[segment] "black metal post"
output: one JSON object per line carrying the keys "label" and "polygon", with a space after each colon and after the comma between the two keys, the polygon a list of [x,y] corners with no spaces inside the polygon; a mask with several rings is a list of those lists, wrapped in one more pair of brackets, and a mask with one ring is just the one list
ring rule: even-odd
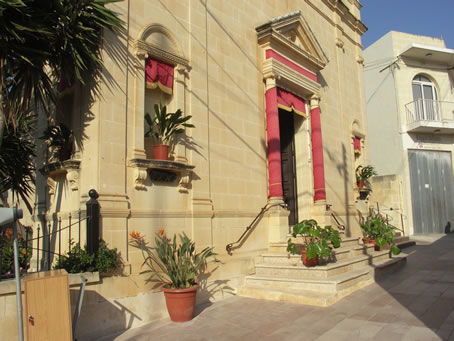
{"label": "black metal post", "polygon": [[92,189],[88,192],[90,199],[86,204],[87,210],[87,252],[92,255],[96,253],[99,248],[100,226],[100,221],[99,217],[100,211],[100,206],[97,200],[99,196],[96,190]]}
{"label": "black metal post", "polygon": [[39,243],[40,237],[40,226],[38,223],[37,232],[37,272],[41,271],[39,269],[39,257],[40,249],[39,250],[40,241]]}

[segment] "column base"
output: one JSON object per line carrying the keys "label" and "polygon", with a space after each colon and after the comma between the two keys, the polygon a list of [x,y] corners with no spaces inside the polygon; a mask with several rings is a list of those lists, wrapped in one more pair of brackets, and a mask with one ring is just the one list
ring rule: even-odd
{"label": "column base", "polygon": [[276,243],[280,242],[285,241],[289,232],[289,228],[288,219],[290,213],[282,197],[273,197],[268,199],[268,204],[273,205],[268,211],[268,243]]}

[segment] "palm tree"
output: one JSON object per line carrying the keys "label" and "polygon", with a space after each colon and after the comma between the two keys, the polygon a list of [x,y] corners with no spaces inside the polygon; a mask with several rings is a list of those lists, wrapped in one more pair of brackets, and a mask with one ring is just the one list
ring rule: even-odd
{"label": "palm tree", "polygon": [[[105,6],[122,0],[0,0],[0,152],[5,160],[9,157],[4,155],[12,150],[1,147],[5,137],[11,138],[11,133],[17,133],[14,127],[20,126],[28,115],[17,115],[18,108],[26,113],[42,110],[49,113],[56,101],[59,85],[71,86],[77,82],[95,84],[90,94],[94,96],[103,65],[101,57],[104,30],[118,32],[124,25],[118,14]],[[33,177],[23,177],[10,174],[10,178],[20,183],[1,186],[0,190],[12,190],[24,198],[30,193],[31,189],[26,183],[33,182]],[[27,146],[29,153],[22,157],[27,174],[33,169],[32,152]],[[6,169],[5,165],[0,164],[3,172],[13,172],[15,169]],[[30,134],[30,130],[16,130],[24,134]],[[4,135],[5,127],[9,128]]]}

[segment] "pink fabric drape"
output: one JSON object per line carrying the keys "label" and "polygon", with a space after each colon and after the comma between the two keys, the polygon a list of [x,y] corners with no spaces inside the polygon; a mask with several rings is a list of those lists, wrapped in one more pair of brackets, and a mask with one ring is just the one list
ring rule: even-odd
{"label": "pink fabric drape", "polygon": [[324,171],[323,148],[321,125],[320,114],[320,107],[316,107],[311,110],[311,129],[313,165],[314,189],[314,201],[321,201],[326,200],[325,180]]}
{"label": "pink fabric drape", "polygon": [[293,111],[298,114],[302,116],[307,117],[306,112],[304,100],[296,96],[291,93],[277,87],[277,99],[278,107],[289,112]]}
{"label": "pink fabric drape", "polygon": [[146,58],[146,84],[147,88],[153,89],[158,88],[162,91],[168,94],[172,94],[174,73],[174,67],[170,65],[156,60],[151,58]]}
{"label": "pink fabric drape", "polygon": [[281,164],[280,143],[279,120],[277,101],[277,87],[270,88],[272,89],[267,90],[265,95],[266,101],[267,132],[268,152],[269,183],[269,198],[283,198]]}
{"label": "pink fabric drape", "polygon": [[361,142],[359,137],[354,137],[354,153],[358,155],[362,154],[361,153]]}

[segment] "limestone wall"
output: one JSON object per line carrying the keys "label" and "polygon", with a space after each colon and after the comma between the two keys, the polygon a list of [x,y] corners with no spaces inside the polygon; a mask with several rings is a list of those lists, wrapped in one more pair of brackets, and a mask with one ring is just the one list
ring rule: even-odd
{"label": "limestone wall", "polygon": [[403,197],[402,178],[397,175],[387,175],[383,176],[375,176],[371,178],[372,191],[369,198],[369,207],[380,210],[380,213],[385,214],[389,217],[389,222],[400,230],[405,230],[405,235],[409,235],[408,214],[405,210]]}
{"label": "limestone wall", "polygon": [[[124,277],[105,279],[103,286],[94,285],[92,297],[87,302],[87,320],[81,320],[82,326],[113,331],[109,321],[95,323],[90,315],[103,319],[102,306],[112,312],[110,320],[121,319],[119,326],[130,327],[163,317],[162,298],[144,286],[138,273],[142,262],[140,252],[128,246],[128,233],[135,229],[151,241],[158,229],[164,229],[168,237],[183,231],[195,241],[198,247],[213,246],[223,262],[206,281],[207,291],[200,299],[215,299],[232,292],[241,284],[245,275],[253,271],[254,257],[267,249],[270,238],[282,238],[288,227],[285,214],[267,213],[230,257],[225,250],[226,244],[236,241],[268,201],[268,165],[264,78],[262,66],[264,53],[258,45],[255,28],[283,15],[300,11],[322,51],[326,65],[318,74],[326,189],[327,201],[314,204],[313,171],[310,118],[298,118],[295,125],[297,190],[299,219],[314,218],[330,224],[329,206],[335,210],[347,225],[350,235],[359,235],[355,206],[355,161],[352,142],[353,127],[365,136],[367,129],[362,81],[363,64],[361,38],[362,26],[358,22],[360,5],[357,1],[339,2],[328,0],[259,1],[164,1],[136,0],[120,2],[113,5],[126,22],[126,33],[120,36],[106,35],[104,81],[100,84],[101,95],[88,111],[82,104],[78,108],[79,119],[75,120],[81,141],[74,156],[81,162],[76,175],[64,175],[50,201],[42,199],[44,213],[58,216],[85,206],[88,191],[93,188],[98,191],[102,220],[102,236],[109,246],[118,248],[125,265]],[[149,159],[149,147],[144,138],[144,113],[152,111],[152,105],[160,100],[153,91],[146,90],[144,84],[144,59],[153,53],[176,64],[173,96],[162,98],[171,110],[182,109],[191,119],[196,128],[186,130],[186,136],[172,152],[171,159],[194,167],[193,171],[179,175],[176,181],[168,183],[150,180],[147,170],[133,160]],[[277,232],[270,227],[277,226],[284,228]],[[144,46],[160,46],[149,51]],[[361,156],[367,159],[367,147]]]}

